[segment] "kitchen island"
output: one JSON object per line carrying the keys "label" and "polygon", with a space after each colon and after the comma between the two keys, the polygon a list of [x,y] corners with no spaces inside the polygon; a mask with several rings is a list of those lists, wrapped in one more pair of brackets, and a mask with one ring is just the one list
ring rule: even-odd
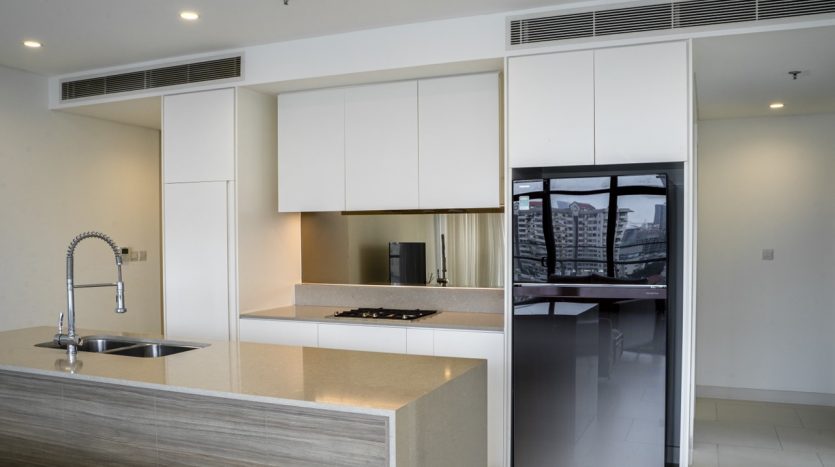
{"label": "kitchen island", "polygon": [[[483,360],[390,354],[248,343],[206,342],[209,346],[157,359],[80,352],[74,366],[68,364],[65,351],[33,346],[51,339],[54,329],[42,327],[0,333],[0,464],[78,465],[82,463],[132,465],[313,465],[482,466],[486,464],[486,366]],[[82,329],[80,335],[113,334]]]}

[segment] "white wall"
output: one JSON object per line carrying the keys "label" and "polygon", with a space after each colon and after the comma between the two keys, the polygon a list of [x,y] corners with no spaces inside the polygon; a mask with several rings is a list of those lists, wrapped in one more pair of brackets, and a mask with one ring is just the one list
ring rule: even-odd
{"label": "white wall", "polygon": [[243,88],[237,88],[237,157],[236,161],[238,272],[239,309],[241,313],[294,304],[294,286],[301,281],[301,238],[300,213],[278,213],[277,198],[277,102],[275,97],[262,94]]}
{"label": "white wall", "polygon": [[[835,394],[835,182],[835,114],[820,115],[703,121],[699,123],[698,247],[698,286],[696,384],[702,386]],[[761,249],[774,248],[774,261],[762,261]]]}
{"label": "white wall", "polygon": [[[155,131],[47,110],[47,78],[0,66],[0,266],[0,331],[38,325],[56,325],[58,313],[66,309],[65,263],[67,246],[72,238],[81,231],[98,230],[110,235],[120,245],[148,251],[148,261],[127,264],[124,268],[127,314],[114,314],[115,293],[114,289],[85,289],[76,291],[77,326],[118,331],[161,332],[159,185],[159,133]],[[103,242],[93,239],[83,240],[76,250],[76,283],[111,282],[116,278],[113,254]]]}

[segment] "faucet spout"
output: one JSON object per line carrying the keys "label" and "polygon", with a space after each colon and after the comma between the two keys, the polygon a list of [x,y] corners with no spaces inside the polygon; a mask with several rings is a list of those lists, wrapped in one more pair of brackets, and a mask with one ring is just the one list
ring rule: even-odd
{"label": "faucet spout", "polygon": [[[124,283],[122,277],[122,256],[119,248],[110,237],[100,232],[90,231],[78,235],[71,241],[66,253],[67,293],[67,334],[62,333],[62,318],[59,323],[59,332],[55,335],[54,340],[58,345],[66,345],[68,354],[72,356],[76,354],[79,339],[75,331],[75,315],[74,292],[76,288],[107,286],[116,286],[116,313],[126,313],[124,294]],[[74,255],[75,249],[80,242],[87,238],[97,238],[108,244],[114,253],[116,266],[117,280],[112,284],[98,284],[78,285],[74,284]]]}

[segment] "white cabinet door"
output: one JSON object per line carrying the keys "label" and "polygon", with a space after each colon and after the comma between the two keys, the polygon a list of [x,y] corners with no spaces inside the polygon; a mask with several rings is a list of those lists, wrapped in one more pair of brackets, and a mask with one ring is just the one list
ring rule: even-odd
{"label": "white cabinet door", "polygon": [[321,90],[278,95],[278,203],[280,212],[319,211],[345,211],[345,166],[344,89]]}
{"label": "white cabinet door", "polygon": [[235,99],[234,88],[165,96],[163,103],[163,165],[164,183],[234,180],[235,128]]}
{"label": "white cabinet door", "polygon": [[595,109],[596,123],[595,140],[597,164],[611,164],[683,161],[687,159],[688,129],[688,66],[687,45],[683,42],[655,44],[595,50]]}
{"label": "white cabinet door", "polygon": [[594,104],[595,100],[594,79],[594,56],[592,51],[544,54],[510,58],[508,65],[508,139],[509,161],[511,167],[565,166],[570,165],[591,165],[595,163],[594,154]]}
{"label": "white cabinet door", "polygon": [[407,328],[407,336],[406,353],[414,355],[434,355],[434,329],[427,329]]}
{"label": "white cabinet door", "polygon": [[229,340],[229,299],[227,182],[164,184],[164,300],[165,334],[169,337],[196,339]]}
{"label": "white cabinet door", "polygon": [[378,326],[351,325],[335,324],[319,324],[319,347],[328,348],[379,352],[406,353],[406,328],[402,328]]}
{"label": "white cabinet door", "polygon": [[242,341],[272,344],[313,347],[318,347],[318,322],[303,322],[286,320],[241,318],[239,325],[240,339]]}
{"label": "white cabinet door", "polygon": [[418,80],[419,112],[419,209],[468,208],[487,208],[500,206],[500,158],[499,81],[497,73],[490,73]]}
{"label": "white cabinet door", "polygon": [[418,162],[417,81],[412,81],[399,82],[355,87],[345,89],[345,156],[346,178],[346,210],[357,210],[415,209],[418,205]]}
{"label": "white cabinet door", "polygon": [[503,333],[470,331],[443,330],[435,329],[435,356],[442,356],[486,359],[488,370],[488,465],[492,467],[503,465],[504,455],[504,339]]}

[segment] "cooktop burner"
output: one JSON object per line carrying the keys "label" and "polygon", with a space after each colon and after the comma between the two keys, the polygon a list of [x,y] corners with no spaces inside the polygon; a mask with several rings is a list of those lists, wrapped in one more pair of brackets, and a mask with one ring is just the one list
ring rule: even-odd
{"label": "cooktop burner", "polygon": [[379,308],[358,308],[334,313],[334,317],[364,318],[369,319],[383,319],[406,320],[413,320],[436,313],[436,310],[426,310],[414,309],[410,310]]}

